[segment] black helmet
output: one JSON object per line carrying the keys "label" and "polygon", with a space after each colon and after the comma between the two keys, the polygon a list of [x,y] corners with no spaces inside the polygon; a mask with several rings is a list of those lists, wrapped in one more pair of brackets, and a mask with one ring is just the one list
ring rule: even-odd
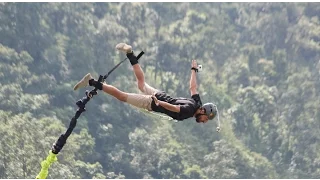
{"label": "black helmet", "polygon": [[211,103],[206,103],[201,107],[205,110],[205,114],[208,116],[209,120],[213,120],[215,117],[217,113],[217,108],[215,104]]}

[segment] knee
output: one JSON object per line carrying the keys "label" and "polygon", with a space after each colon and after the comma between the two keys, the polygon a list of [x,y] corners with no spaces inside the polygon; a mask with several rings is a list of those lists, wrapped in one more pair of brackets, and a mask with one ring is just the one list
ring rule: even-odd
{"label": "knee", "polygon": [[145,90],[145,83],[143,82],[138,82],[138,87],[141,92],[144,92]]}
{"label": "knee", "polygon": [[123,93],[117,97],[118,100],[124,102],[128,101],[127,100],[128,95],[125,93]]}

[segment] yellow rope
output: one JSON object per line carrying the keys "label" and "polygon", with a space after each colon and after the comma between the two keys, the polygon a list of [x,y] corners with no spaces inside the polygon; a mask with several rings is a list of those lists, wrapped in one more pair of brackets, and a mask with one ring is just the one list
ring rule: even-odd
{"label": "yellow rope", "polygon": [[37,176],[36,179],[46,179],[46,178],[48,174],[48,170],[50,166],[53,162],[57,161],[57,154],[52,153],[52,152],[50,149],[49,154],[46,159],[47,160],[42,161],[41,163],[41,167],[42,167],[40,172]]}

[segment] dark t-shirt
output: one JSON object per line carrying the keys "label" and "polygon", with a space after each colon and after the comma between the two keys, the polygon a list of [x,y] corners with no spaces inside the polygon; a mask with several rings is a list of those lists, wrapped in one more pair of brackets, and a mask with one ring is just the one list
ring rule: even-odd
{"label": "dark t-shirt", "polygon": [[161,106],[157,106],[153,100],[151,106],[151,107],[153,111],[166,114],[174,119],[181,121],[188,118],[193,117],[193,116],[197,110],[198,109],[202,106],[202,103],[199,94],[195,94],[190,98],[183,98],[181,97],[177,98],[173,98],[168,95],[164,92],[157,92],[155,95],[157,99],[174,105],[180,105],[180,111],[179,113],[170,111]]}

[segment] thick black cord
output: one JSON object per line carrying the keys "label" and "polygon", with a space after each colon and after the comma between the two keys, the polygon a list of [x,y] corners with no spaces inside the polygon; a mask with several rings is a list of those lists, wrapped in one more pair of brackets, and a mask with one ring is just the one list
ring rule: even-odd
{"label": "thick black cord", "polygon": [[[52,153],[57,154],[61,151],[66,142],[68,138],[71,134],[73,130],[76,126],[77,122],[77,120],[80,116],[85,110],[85,106],[90,100],[94,95],[97,95],[97,88],[96,88],[90,91],[86,91],[86,96],[76,102],[77,107],[78,105],[78,109],[76,112],[74,116],[71,120],[69,126],[67,130],[64,134],[61,134],[59,138],[53,145],[51,149],[52,151]],[[123,60],[114,67],[104,76],[100,75],[98,81],[98,82],[102,82],[117,68],[126,60],[128,59],[126,58]],[[137,57],[138,60],[144,53],[142,50]]]}

